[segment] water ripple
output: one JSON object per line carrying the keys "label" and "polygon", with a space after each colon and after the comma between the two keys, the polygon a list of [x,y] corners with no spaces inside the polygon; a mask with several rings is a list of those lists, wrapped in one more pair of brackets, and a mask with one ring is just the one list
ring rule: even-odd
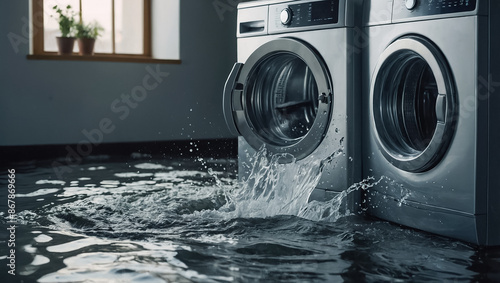
{"label": "water ripple", "polygon": [[[19,214],[18,241],[20,248],[17,255],[20,261],[19,273],[26,282],[318,282],[489,281],[500,281],[500,251],[493,249],[481,249],[459,242],[404,228],[339,209],[343,200],[349,193],[365,189],[381,180],[368,179],[352,187],[329,202],[307,202],[308,195],[314,187],[321,173],[321,162],[314,162],[300,166],[280,164],[278,158],[267,158],[267,152],[261,152],[254,160],[256,168],[246,182],[238,182],[234,169],[237,165],[236,160],[211,160],[200,158],[197,163],[180,161],[144,160],[139,156],[132,162],[82,164],[64,180],[55,180],[51,174],[50,165],[36,169],[30,165],[17,181],[23,206]],[[0,260],[4,262],[8,259],[3,256]]]}

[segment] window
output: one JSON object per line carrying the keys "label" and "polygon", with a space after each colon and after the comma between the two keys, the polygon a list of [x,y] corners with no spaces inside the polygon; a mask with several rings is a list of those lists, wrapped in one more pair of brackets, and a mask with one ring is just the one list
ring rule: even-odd
{"label": "window", "polygon": [[[56,37],[60,35],[59,27],[53,7],[56,5],[64,10],[69,4],[74,12],[77,23],[81,19],[84,24],[96,22],[104,29],[95,44],[95,57],[84,59],[96,60],[124,58],[131,59],[153,59],[152,35],[151,0],[32,0],[32,18],[33,28],[32,59],[46,59],[50,56],[56,57],[57,53]],[[78,60],[77,56],[61,56],[69,60]],[[78,47],[75,43],[74,52],[78,52]],[[179,60],[169,60],[173,63],[179,63]]]}

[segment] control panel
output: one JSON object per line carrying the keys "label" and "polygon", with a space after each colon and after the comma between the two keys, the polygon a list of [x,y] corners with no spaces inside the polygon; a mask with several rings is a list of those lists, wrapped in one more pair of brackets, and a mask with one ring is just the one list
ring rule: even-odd
{"label": "control panel", "polygon": [[251,1],[240,3],[238,6],[237,36],[242,37],[255,36],[269,34],[290,33],[311,30],[354,27],[355,20],[360,18],[361,14],[361,7],[354,8],[361,4],[361,0],[281,0],[279,1],[274,0],[270,1]]}
{"label": "control panel", "polygon": [[427,16],[474,11],[477,5],[477,0],[395,0],[394,5],[395,5],[393,18],[397,20],[398,19]]}
{"label": "control panel", "polygon": [[292,1],[287,3],[272,5],[270,7],[269,16],[270,30],[275,31],[307,27],[319,26],[320,25],[330,25],[339,23],[339,18],[344,16],[345,10],[341,13],[340,0],[328,0],[312,1]]}

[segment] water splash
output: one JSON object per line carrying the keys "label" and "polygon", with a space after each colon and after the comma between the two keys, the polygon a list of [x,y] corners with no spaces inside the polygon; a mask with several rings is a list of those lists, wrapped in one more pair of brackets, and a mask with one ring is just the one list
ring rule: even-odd
{"label": "water splash", "polygon": [[[77,182],[75,187],[64,187],[58,190],[58,197],[73,197],[77,199],[67,204],[55,205],[49,209],[48,218],[57,226],[71,227],[77,230],[93,229],[102,232],[111,227],[115,233],[127,232],[135,229],[159,229],[182,223],[202,221],[227,221],[240,218],[267,218],[282,215],[295,216],[309,220],[334,222],[343,217],[362,211],[361,197],[357,193],[377,185],[381,180],[370,178],[354,184],[327,201],[309,201],[309,197],[318,185],[325,167],[335,163],[338,157],[343,158],[344,153],[341,148],[324,159],[312,157],[298,161],[288,154],[272,154],[264,146],[250,158],[248,163],[249,173],[247,178],[238,182],[227,175],[227,163],[220,168],[214,160],[199,158],[195,159],[201,164],[201,170],[179,170],[167,165],[139,163],[133,166],[139,171],[114,173],[120,181],[113,181],[113,187],[105,187],[102,180],[87,179]],[[350,207],[350,197],[357,197],[360,207]],[[284,159],[291,162],[283,163]]]}
{"label": "water splash", "polygon": [[[346,198],[352,194],[377,186],[377,190],[392,192],[390,201],[410,201],[402,187],[389,178],[369,178],[348,188],[328,202],[307,202],[308,192],[313,189],[321,173],[321,163],[337,162],[336,156],[313,162],[316,167],[310,168],[303,160],[294,164],[279,164],[279,158],[260,153],[265,159],[252,159],[254,175],[238,185],[234,177],[237,161],[199,159],[208,167],[183,163],[185,159],[169,162],[163,158],[147,165],[142,160],[105,164],[110,170],[87,170],[91,165],[81,164],[67,180],[55,182],[35,181],[42,178],[50,180],[50,176],[41,176],[40,171],[24,174],[18,183],[23,193],[23,211],[19,211],[19,259],[31,264],[20,265],[19,275],[26,276],[25,282],[73,282],[77,281],[100,282],[242,282],[252,281],[273,282],[308,282],[355,281],[364,278],[368,281],[470,281],[498,276],[495,267],[500,257],[498,252],[487,251],[494,256],[485,257],[482,250],[477,251],[465,244],[406,229],[387,223],[359,217],[342,217],[349,212],[341,210]],[[278,201],[281,192],[288,198],[284,201]],[[369,205],[373,205],[367,192],[365,199]],[[96,188],[91,195],[83,188]],[[279,187],[259,187],[268,183]],[[267,206],[273,206],[267,211],[259,211]],[[266,176],[276,176],[269,182]],[[293,216],[277,216],[289,213]],[[254,215],[265,218],[249,218]]]}
{"label": "water splash", "polygon": [[[309,197],[318,184],[325,166],[335,161],[335,159],[343,154],[343,150],[339,149],[325,159],[311,158],[307,161],[297,162],[294,157],[287,154],[270,154],[263,146],[251,160],[249,177],[245,180],[241,180],[238,187],[225,187],[209,167],[208,173],[215,178],[217,184],[225,194],[226,202],[217,212],[226,218],[263,218],[281,215],[291,215],[314,221],[336,221],[340,218],[351,215],[357,211],[362,211],[361,203],[359,208],[349,208],[346,203],[349,195],[361,190],[364,191],[380,183],[383,178],[376,181],[374,178],[368,178],[347,188],[328,201],[309,201]],[[280,160],[284,158],[293,162],[283,164]]]}
{"label": "water splash", "polygon": [[[377,180],[372,177],[368,177],[362,181],[352,185],[347,189],[337,194],[331,199],[325,202],[312,201],[302,208],[298,215],[300,217],[315,221],[336,221],[340,218],[351,215],[356,212],[350,210],[346,205],[345,201],[349,195],[358,191],[365,191],[379,184],[384,178],[384,176]],[[366,209],[363,204],[359,204],[359,211],[365,211]]]}
{"label": "water splash", "polygon": [[[251,171],[248,178],[240,182],[237,188],[224,189],[226,192],[228,203],[219,210],[226,213],[231,217],[245,217],[260,218],[269,217],[277,215],[297,215],[302,207],[307,204],[308,197],[319,181],[321,174],[322,164],[320,160],[314,160],[307,162],[297,163],[293,157],[287,154],[269,154],[267,150],[264,148],[257,152],[251,166]],[[293,162],[284,164],[279,161],[284,158]]]}
{"label": "water splash", "polygon": [[402,192],[402,196],[401,197],[398,201],[398,207],[400,207],[407,204],[407,199],[411,197],[412,196],[412,192],[411,191],[406,189],[402,189],[401,192]]}
{"label": "water splash", "polygon": [[[264,147],[249,158],[248,167],[250,172],[247,178],[238,182],[230,172],[235,163],[225,162],[219,163],[215,160],[204,158],[197,158],[198,168],[188,168],[179,163],[175,168],[169,164],[164,165],[136,162],[133,172],[127,172],[128,168],[113,175],[118,178],[111,187],[102,184],[111,182],[109,177],[105,174],[97,172],[81,180],[71,182],[70,186],[61,183],[56,196],[61,199],[61,203],[56,202],[43,208],[25,212],[19,215],[27,222],[38,221],[33,215],[44,214],[54,227],[61,227],[75,231],[92,231],[110,236],[146,230],[152,233],[163,233],[165,228],[172,228],[190,223],[230,221],[234,219],[267,218],[285,215],[294,216],[313,221],[323,221],[334,222],[341,218],[362,211],[361,198],[358,193],[376,185],[381,181],[370,178],[354,184],[327,201],[309,201],[309,197],[318,185],[325,167],[335,163],[338,157],[345,159],[343,150],[339,149],[326,158],[308,158],[297,162],[290,154],[272,154]],[[359,198],[359,207],[351,207],[351,197]],[[72,202],[66,203],[66,198],[71,198]],[[283,163],[283,158],[291,162]]]}

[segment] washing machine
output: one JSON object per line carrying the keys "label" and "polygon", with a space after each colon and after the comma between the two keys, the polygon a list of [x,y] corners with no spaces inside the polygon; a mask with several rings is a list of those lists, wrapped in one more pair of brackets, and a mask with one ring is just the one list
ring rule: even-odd
{"label": "washing machine", "polygon": [[363,90],[362,98],[364,106],[363,126],[363,175],[371,178],[374,185],[365,195],[368,213],[377,217],[415,228],[481,245],[500,245],[500,148],[498,144],[500,134],[500,1],[468,0],[365,0],[364,29],[368,42],[362,56],[363,74]]}
{"label": "washing machine", "polygon": [[[233,68],[225,85],[223,99],[224,117],[231,132],[238,137],[239,180],[248,179],[256,153],[263,148],[273,156],[280,155],[280,163],[306,164],[314,160],[324,161],[322,175],[317,187],[310,195],[310,200],[323,200],[345,190],[361,177],[359,109],[360,97],[360,53],[352,51],[354,36],[355,20],[360,21],[361,10],[360,1],[346,0],[308,0],[304,1],[252,1],[239,4],[237,22],[237,62]],[[352,197],[353,202],[359,202],[359,198]]]}

